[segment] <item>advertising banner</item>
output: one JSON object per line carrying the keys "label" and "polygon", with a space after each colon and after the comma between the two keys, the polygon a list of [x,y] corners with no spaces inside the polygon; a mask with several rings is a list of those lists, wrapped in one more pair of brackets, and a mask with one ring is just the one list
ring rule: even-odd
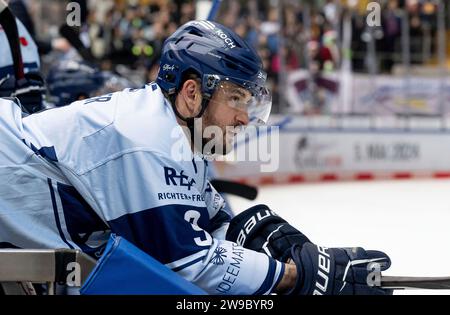
{"label": "advertising banner", "polygon": [[[319,114],[342,113],[369,114],[400,114],[433,115],[450,112],[450,78],[442,79],[438,77],[424,77],[412,76],[407,78],[399,76],[350,74],[344,72],[326,73],[321,73],[311,76],[308,71],[301,69],[289,73],[287,79],[286,98],[292,112]],[[347,85],[340,84],[345,81],[350,81]],[[350,89],[345,91],[342,89]]]}
{"label": "advertising banner", "polygon": [[[279,117],[274,119],[281,123],[277,132],[265,133],[247,137],[245,141],[239,141],[236,150],[220,162],[216,163],[219,177],[244,180],[249,179],[274,178],[273,181],[283,181],[284,177],[296,176],[307,180],[325,177],[338,179],[343,178],[366,177],[371,178],[410,173],[412,178],[416,174],[426,174],[450,172],[450,130],[435,128],[433,123],[426,124],[416,128],[405,129],[402,121],[392,121],[391,126],[374,129],[370,127],[373,122],[364,120],[344,123],[348,127],[342,127],[343,123],[325,117],[321,120],[316,118],[316,124],[301,118]],[[271,144],[262,146],[262,142]],[[265,154],[261,155],[263,146]],[[255,154],[248,153],[258,150]],[[265,156],[264,160],[257,157]]]}

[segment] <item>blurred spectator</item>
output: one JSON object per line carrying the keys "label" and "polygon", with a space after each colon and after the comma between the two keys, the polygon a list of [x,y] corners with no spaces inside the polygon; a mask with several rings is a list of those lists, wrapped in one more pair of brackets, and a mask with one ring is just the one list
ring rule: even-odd
{"label": "blurred spectator", "polygon": [[[401,17],[398,11],[398,2],[390,0],[388,4],[386,9],[383,10],[382,23],[382,27],[384,35],[383,39],[381,41],[380,50],[384,53],[389,55],[387,56],[392,56],[395,52],[396,45],[397,39],[401,38]],[[381,67],[382,71],[391,72],[394,62],[393,58],[383,58]]]}
{"label": "blurred spectator", "polygon": [[[396,63],[401,63],[402,49],[401,45],[402,25],[405,9],[409,16],[410,42],[411,61],[417,63],[425,63],[435,56],[437,28],[436,20],[437,8],[435,0],[377,0],[382,9],[381,26],[374,32],[368,27],[366,21],[370,0],[320,0],[310,1],[284,0],[282,9],[278,6],[278,2],[270,0],[230,0],[222,2],[216,20],[233,29],[253,46],[261,56],[276,100],[277,96],[277,86],[280,73],[283,69],[288,72],[303,69],[307,70],[312,78],[320,76],[322,72],[330,72],[338,70],[341,64],[342,36],[344,15],[351,17],[352,33],[351,38],[351,53],[346,54],[351,58],[352,71],[368,73],[368,50],[371,37],[375,38],[376,46],[376,68],[383,72],[391,72]],[[103,69],[108,70],[125,66],[130,72],[137,73],[140,81],[144,82],[154,80],[158,67],[160,49],[164,41],[179,25],[196,18],[196,0],[107,0],[103,1],[79,0],[87,3],[88,12],[85,25],[82,29],[88,35],[92,52],[101,62]],[[65,10],[65,1],[53,0],[39,1],[47,10],[56,12],[55,7],[62,4]],[[51,27],[41,27],[42,34],[52,34]],[[54,13],[43,19],[55,24]],[[19,3],[23,0],[10,0]]]}

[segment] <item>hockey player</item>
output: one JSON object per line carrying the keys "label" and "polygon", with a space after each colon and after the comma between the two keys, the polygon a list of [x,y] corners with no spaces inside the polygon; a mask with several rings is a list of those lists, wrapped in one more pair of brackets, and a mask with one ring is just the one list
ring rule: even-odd
{"label": "hockey player", "polygon": [[75,101],[84,99],[121,90],[127,87],[130,88],[136,86],[132,82],[109,71],[103,71],[86,62],[74,60],[62,60],[50,68],[46,79],[49,95],[49,102],[58,107],[68,105]]}
{"label": "hockey player", "polygon": [[39,72],[40,64],[37,46],[28,32],[20,20],[16,19],[7,6],[7,4],[1,0],[0,3],[0,97],[12,97],[18,99],[24,112],[32,113],[40,110],[44,108],[44,104],[45,86],[43,78]]}
{"label": "hockey player", "polygon": [[[382,271],[389,267],[391,261],[384,253],[356,248],[327,248],[315,245],[309,239],[264,205],[255,206],[232,218],[223,210],[224,201],[207,180],[207,161],[203,155],[203,143],[215,140],[217,153],[231,142],[235,132],[225,132],[227,126],[238,127],[267,120],[271,104],[259,58],[252,48],[233,32],[220,24],[207,21],[191,21],[181,27],[165,42],[157,81],[139,89],[130,89],[76,102],[69,106],[52,109],[23,118],[15,105],[9,101],[0,101],[0,244],[5,247],[40,248],[79,248],[94,257],[99,257],[109,234],[113,232],[125,238],[174,271],[211,294],[266,294],[274,292],[285,294],[384,294],[389,292],[367,284],[372,262],[379,263]],[[202,138],[203,131],[210,126],[217,126],[224,133],[220,139]],[[195,118],[201,118],[201,124],[195,123]],[[204,141],[194,141],[199,136]]]}

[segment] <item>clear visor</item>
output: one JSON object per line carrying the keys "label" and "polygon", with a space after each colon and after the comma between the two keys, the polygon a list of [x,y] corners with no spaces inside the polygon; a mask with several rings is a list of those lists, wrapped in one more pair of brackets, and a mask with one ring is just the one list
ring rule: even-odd
{"label": "clear visor", "polygon": [[219,103],[227,106],[246,115],[248,121],[248,125],[263,125],[267,123],[270,114],[272,103],[272,97],[268,88],[255,85],[255,83],[251,82],[241,81],[240,84],[235,83],[231,78],[222,78],[216,85],[211,101]]}

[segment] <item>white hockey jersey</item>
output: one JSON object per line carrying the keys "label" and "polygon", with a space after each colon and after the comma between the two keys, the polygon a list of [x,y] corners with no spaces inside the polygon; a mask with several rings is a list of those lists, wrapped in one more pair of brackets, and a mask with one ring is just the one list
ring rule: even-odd
{"label": "white hockey jersey", "polygon": [[121,235],[182,276],[211,294],[267,294],[274,288],[284,273],[284,265],[263,254],[248,250],[224,239],[229,216],[224,209],[224,201],[207,180],[207,161],[192,154],[189,142],[182,132],[171,107],[156,83],[151,83],[140,89],[123,91],[73,103],[69,106],[49,110],[23,118],[16,105],[6,100],[0,100],[0,246],[27,248],[78,248],[95,257],[99,257],[111,232]]}
{"label": "white hockey jersey", "polygon": [[[40,65],[38,50],[36,45],[34,41],[29,33],[20,20],[16,18],[17,30],[18,28],[20,47],[23,60],[24,70],[25,74],[30,71],[39,71]],[[9,43],[6,35],[3,29],[0,24],[0,80],[8,75],[13,75],[14,71],[13,60]]]}

